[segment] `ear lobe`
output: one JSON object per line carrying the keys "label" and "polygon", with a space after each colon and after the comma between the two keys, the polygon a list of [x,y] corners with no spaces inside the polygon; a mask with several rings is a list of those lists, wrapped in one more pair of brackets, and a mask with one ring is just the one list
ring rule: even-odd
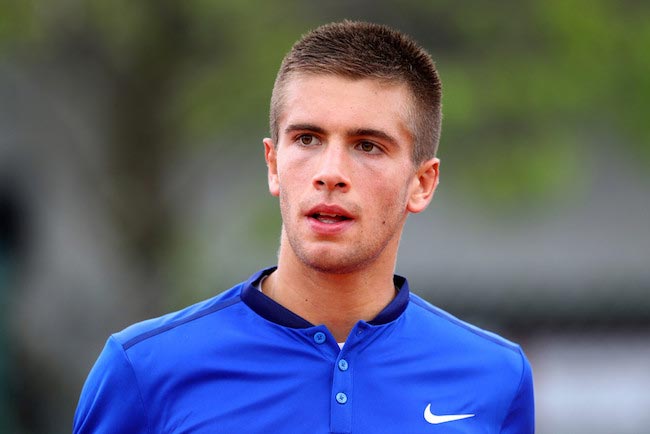
{"label": "ear lobe", "polygon": [[268,185],[271,195],[278,197],[279,195],[279,183],[277,169],[277,153],[275,145],[270,138],[266,138],[263,140],[265,155],[265,159],[267,166]]}
{"label": "ear lobe", "polygon": [[424,210],[428,206],[432,199],[436,188],[439,182],[439,166],[440,162],[438,158],[433,158],[422,163],[417,172],[413,181],[412,189],[407,206],[408,211],[412,213],[418,213]]}

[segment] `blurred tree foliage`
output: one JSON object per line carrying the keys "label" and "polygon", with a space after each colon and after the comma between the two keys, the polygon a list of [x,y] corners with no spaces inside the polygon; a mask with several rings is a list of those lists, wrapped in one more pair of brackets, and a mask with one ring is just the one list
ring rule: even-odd
{"label": "blurred tree foliage", "polygon": [[[191,0],[181,1],[70,0],[51,2],[35,0],[2,0],[0,35],[5,58],[25,62],[92,62],[114,90],[114,161],[136,203],[152,193],[159,168],[176,152],[208,143],[214,147],[213,137],[248,134],[251,124],[260,129],[266,116],[268,97],[280,58],[299,34],[324,21],[346,18],[374,20],[394,25],[410,33],[433,51],[445,83],[445,116],[442,155],[460,189],[482,198],[495,209],[526,205],[580,185],[580,159],[585,152],[624,152],[645,164],[650,160],[650,123],[645,120],[650,110],[650,56],[646,55],[650,39],[650,6],[647,2],[602,0],[468,2],[408,0],[398,3],[388,0],[320,3],[289,0],[267,2]],[[154,229],[152,234],[142,235],[144,246],[156,238]]]}
{"label": "blurred tree foliage", "polygon": [[55,73],[68,70],[100,86],[107,99],[98,98],[108,116],[106,163],[110,172],[106,195],[118,226],[135,260],[141,261],[135,267],[155,274],[170,241],[171,227],[169,203],[163,196],[164,174],[181,153],[198,152],[201,145],[220,146],[225,154],[237,151],[228,149],[228,137],[250,134],[252,118],[255,131],[265,131],[267,103],[275,72],[283,54],[297,35],[307,27],[279,26],[280,18],[285,22],[301,22],[299,2],[284,1],[282,10],[267,2],[237,2],[148,0],[134,2],[121,0],[3,1],[0,7],[0,49],[5,62],[14,62],[24,68],[51,69]]}
{"label": "blurred tree foliage", "polygon": [[445,140],[450,155],[463,154],[454,170],[465,173],[463,180],[468,189],[477,189],[498,207],[506,205],[526,205],[576,187],[585,182],[581,160],[591,152],[625,153],[645,165],[650,159],[650,124],[645,119],[650,111],[648,44],[650,40],[650,4],[644,2],[584,1],[552,1],[534,2],[500,2],[496,5],[471,8],[455,15],[457,33],[454,38],[461,41],[454,53],[446,53],[454,58],[449,67],[441,66],[447,86]]}

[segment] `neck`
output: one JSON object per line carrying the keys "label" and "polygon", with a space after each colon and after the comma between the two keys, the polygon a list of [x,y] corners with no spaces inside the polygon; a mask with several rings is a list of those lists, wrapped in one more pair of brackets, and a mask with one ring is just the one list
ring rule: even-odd
{"label": "neck", "polygon": [[283,255],[282,248],[277,269],[263,283],[263,292],[277,302],[313,324],[324,324],[339,342],[344,342],[355,324],[360,320],[370,321],[390,303],[396,293],[393,281],[394,262],[383,265],[381,259],[361,270],[343,274],[336,274],[315,270],[300,262],[295,256]]}

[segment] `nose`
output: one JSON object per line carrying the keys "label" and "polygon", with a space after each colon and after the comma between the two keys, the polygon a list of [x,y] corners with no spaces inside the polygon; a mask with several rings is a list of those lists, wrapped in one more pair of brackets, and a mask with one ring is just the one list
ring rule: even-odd
{"label": "nose", "polygon": [[322,152],[318,156],[319,159],[316,172],[313,178],[313,185],[318,190],[327,190],[331,191],[338,190],[342,192],[347,192],[350,188],[351,184],[348,174],[349,174],[348,159],[343,146],[338,146],[331,144],[324,147]]}

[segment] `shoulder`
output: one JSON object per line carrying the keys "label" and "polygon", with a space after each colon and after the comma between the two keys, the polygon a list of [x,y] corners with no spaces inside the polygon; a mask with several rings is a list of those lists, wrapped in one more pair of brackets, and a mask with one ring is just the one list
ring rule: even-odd
{"label": "shoulder", "polygon": [[416,330],[418,335],[418,345],[423,353],[421,359],[428,359],[430,363],[437,363],[445,372],[454,370],[462,373],[460,377],[471,378],[472,388],[493,391],[489,395],[502,410],[498,412],[501,416],[501,433],[534,433],[534,412],[533,379],[530,363],[520,345],[491,332],[461,320],[449,313],[429,303],[411,292],[407,316],[410,322],[411,335]]}
{"label": "shoulder", "polygon": [[194,304],[177,311],[169,313],[159,317],[146,320],[136,323],[111,336],[114,340],[122,346],[125,351],[141,343],[156,337],[162,337],[166,335],[186,332],[198,323],[204,324],[212,320],[219,320],[229,308],[241,302],[240,294],[243,284],[239,284],[218,295]]}
{"label": "shoulder", "polygon": [[434,352],[444,351],[447,355],[454,355],[476,363],[486,373],[490,372],[503,379],[508,378],[510,383],[517,383],[525,376],[530,376],[530,366],[521,346],[497,334],[464,321],[445,311],[431,304],[420,297],[411,293],[408,313],[414,326],[424,342],[423,346]]}
{"label": "shoulder", "polygon": [[[242,307],[241,288],[251,283],[247,281],[239,284],[218,295],[175,312],[134,324],[121,331],[110,336],[84,384],[74,420],[74,433],[143,432],[161,432],[159,428],[161,421],[160,411],[164,406],[165,395],[159,393],[159,385],[164,382],[169,387],[182,389],[191,375],[201,371],[201,364],[214,355],[205,350],[214,347],[217,342],[226,345],[230,339],[222,335],[235,328],[228,326],[248,311]],[[179,366],[183,366],[184,375],[180,375]]]}
{"label": "shoulder", "polygon": [[520,353],[521,349],[519,345],[495,333],[481,328],[462,320],[440,308],[433,305],[412,292],[410,295],[410,304],[415,310],[419,310],[416,315],[420,317],[424,324],[429,324],[437,328],[441,328],[446,332],[452,333],[456,336],[461,336],[467,339],[476,339],[490,346],[494,345],[516,353]]}

